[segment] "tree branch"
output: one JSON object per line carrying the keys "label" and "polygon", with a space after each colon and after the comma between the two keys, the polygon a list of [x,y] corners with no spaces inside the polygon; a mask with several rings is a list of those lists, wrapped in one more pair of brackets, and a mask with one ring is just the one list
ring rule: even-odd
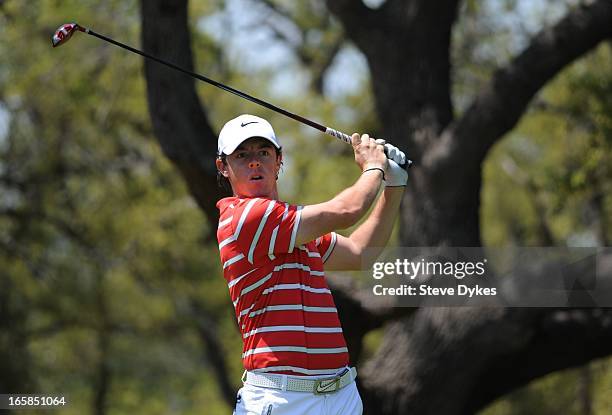
{"label": "tree branch", "polygon": [[345,41],[344,35],[341,31],[330,40],[328,41],[317,42],[316,45],[309,45],[307,40],[309,32],[315,30],[323,32],[329,31],[329,15],[318,16],[312,17],[315,13],[311,13],[308,19],[300,19],[285,8],[271,0],[256,0],[279,17],[291,23],[300,34],[301,42],[297,42],[289,37],[279,26],[275,21],[266,21],[267,26],[274,34],[276,38],[282,41],[290,46],[302,64],[310,68],[312,75],[312,79],[311,83],[312,87],[318,94],[322,94],[323,90],[323,80],[326,73]]}
{"label": "tree branch", "polygon": [[514,127],[537,91],[566,66],[605,39],[612,37],[612,0],[598,0],[589,4],[577,7],[551,28],[543,30],[533,38],[531,44],[507,66],[496,71],[491,81],[475,99],[462,118],[449,125],[437,142],[433,143],[423,161],[424,166],[435,172],[480,172],[480,164],[493,144]]}
{"label": "tree branch", "polygon": [[295,19],[289,11],[285,8],[271,0],[257,0],[257,1],[265,6],[276,14],[290,21],[295,23]]}
{"label": "tree branch", "polygon": [[336,56],[337,56],[345,42],[344,37],[340,37],[334,41],[330,48],[326,52],[322,59],[320,59],[313,69],[313,77],[312,84],[316,92],[322,95],[323,91],[323,83],[325,75],[332,64]]}
{"label": "tree branch", "polygon": [[583,365],[594,359],[607,356],[612,342],[612,309],[551,309],[539,311],[541,317],[533,322],[539,326],[536,334],[524,347],[510,355],[500,354],[486,369],[480,378],[472,396],[467,401],[471,404],[465,409],[464,414],[473,414],[498,397],[503,395],[533,379],[555,371]]}

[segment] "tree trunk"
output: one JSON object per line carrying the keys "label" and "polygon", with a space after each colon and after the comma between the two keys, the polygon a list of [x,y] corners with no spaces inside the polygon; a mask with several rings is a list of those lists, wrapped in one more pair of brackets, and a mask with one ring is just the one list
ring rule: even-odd
{"label": "tree trunk", "polygon": [[28,341],[25,323],[29,311],[26,304],[14,297],[15,290],[10,277],[4,271],[0,271],[0,391],[5,394],[36,393],[33,389],[35,385],[30,374],[30,360],[27,345]]}
{"label": "tree trunk", "polygon": [[577,398],[580,404],[580,411],[581,415],[593,415],[592,404],[592,399],[591,395],[592,385],[592,373],[590,365],[585,365],[579,369],[579,373],[577,393]]}
{"label": "tree trunk", "polygon": [[479,219],[481,178],[479,174],[468,177],[459,177],[451,172],[447,173],[447,178],[432,179],[433,175],[425,173],[423,168],[416,168],[411,173],[411,183],[403,202],[401,221],[400,236],[403,246],[448,246],[463,247],[480,246],[480,232]]}
{"label": "tree trunk", "polygon": [[[216,223],[219,218],[215,204],[225,193],[217,186],[215,161],[217,145],[217,135],[209,124],[195,89],[194,79],[184,74],[149,60],[145,60],[144,65],[147,84],[147,94],[150,114],[155,134],[165,155],[175,164],[183,176],[194,198],[212,224]],[[145,51],[160,58],[170,61],[183,68],[193,71],[193,60],[191,50],[191,39],[187,18],[187,0],[149,0],[141,2],[142,28],[142,43]],[[208,235],[213,239],[216,233],[212,232]]]}

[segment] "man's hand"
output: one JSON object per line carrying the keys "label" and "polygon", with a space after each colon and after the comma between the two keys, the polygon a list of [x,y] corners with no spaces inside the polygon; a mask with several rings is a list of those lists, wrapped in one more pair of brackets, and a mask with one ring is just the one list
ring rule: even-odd
{"label": "man's hand", "polygon": [[404,153],[396,147],[388,143],[382,139],[376,139],[376,143],[384,146],[386,154],[388,158],[388,164],[385,175],[385,182],[384,180],[385,187],[402,187],[406,186],[408,178],[408,174],[405,168],[400,166],[406,164],[406,157]]}
{"label": "man's hand", "polygon": [[370,138],[368,134],[364,134],[360,136],[356,133],[354,133],[351,138],[355,156],[355,160],[362,171],[368,168],[381,168],[384,172],[387,168],[387,158],[384,152],[384,147],[382,144],[378,144],[376,140]]}
{"label": "man's hand", "polygon": [[385,151],[389,159],[400,165],[404,165],[406,162],[406,157],[404,153],[396,147],[388,143],[384,143]]}
{"label": "man's hand", "polygon": [[403,187],[407,185],[408,177],[407,171],[393,160],[389,159],[388,162],[388,167],[386,171],[384,185],[385,183],[385,187]]}
{"label": "man's hand", "polygon": [[394,161],[400,165],[404,165],[406,162],[406,157],[404,153],[395,146],[386,142],[384,139],[376,139],[375,141],[376,143],[384,146],[385,153],[389,159]]}

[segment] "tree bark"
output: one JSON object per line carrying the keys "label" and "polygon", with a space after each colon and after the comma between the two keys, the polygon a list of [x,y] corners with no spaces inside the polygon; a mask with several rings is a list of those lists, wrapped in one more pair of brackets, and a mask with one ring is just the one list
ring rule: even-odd
{"label": "tree bark", "polygon": [[[9,275],[4,271],[0,271],[0,357],[0,392],[10,394],[36,393],[33,389],[36,385],[31,376],[30,363],[30,358],[27,345],[28,345],[27,329],[24,324],[27,320],[28,304],[15,298],[16,291]],[[0,410],[0,414],[12,412],[7,410]],[[7,253],[13,248],[8,246]]]}
{"label": "tree bark", "polygon": [[215,376],[223,399],[230,407],[235,404],[236,394],[234,390],[234,386],[228,375],[229,371],[224,356],[222,346],[219,340],[217,325],[215,321],[208,316],[209,314],[205,306],[197,300],[192,299],[189,304],[189,316],[194,322],[198,335],[204,346],[205,356]]}

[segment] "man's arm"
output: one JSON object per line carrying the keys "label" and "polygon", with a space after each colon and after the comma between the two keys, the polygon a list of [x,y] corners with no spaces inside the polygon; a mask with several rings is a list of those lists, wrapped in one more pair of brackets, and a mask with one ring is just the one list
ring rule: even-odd
{"label": "man's arm", "polygon": [[366,220],[348,237],[338,235],[335,247],[325,264],[325,270],[358,270],[367,268],[371,265],[363,262],[362,255],[367,248],[372,255],[368,255],[368,259],[375,260],[387,243],[393,228],[405,187],[387,187],[383,191],[372,212]]}
{"label": "man's arm", "polygon": [[295,241],[296,246],[306,243],[337,229],[342,229],[352,226],[362,218],[375,200],[382,181],[383,173],[388,164],[383,145],[378,144],[366,135],[353,134],[352,141],[355,154],[355,161],[363,172],[355,184],[341,192],[331,200],[318,204],[305,206],[302,210]]}

